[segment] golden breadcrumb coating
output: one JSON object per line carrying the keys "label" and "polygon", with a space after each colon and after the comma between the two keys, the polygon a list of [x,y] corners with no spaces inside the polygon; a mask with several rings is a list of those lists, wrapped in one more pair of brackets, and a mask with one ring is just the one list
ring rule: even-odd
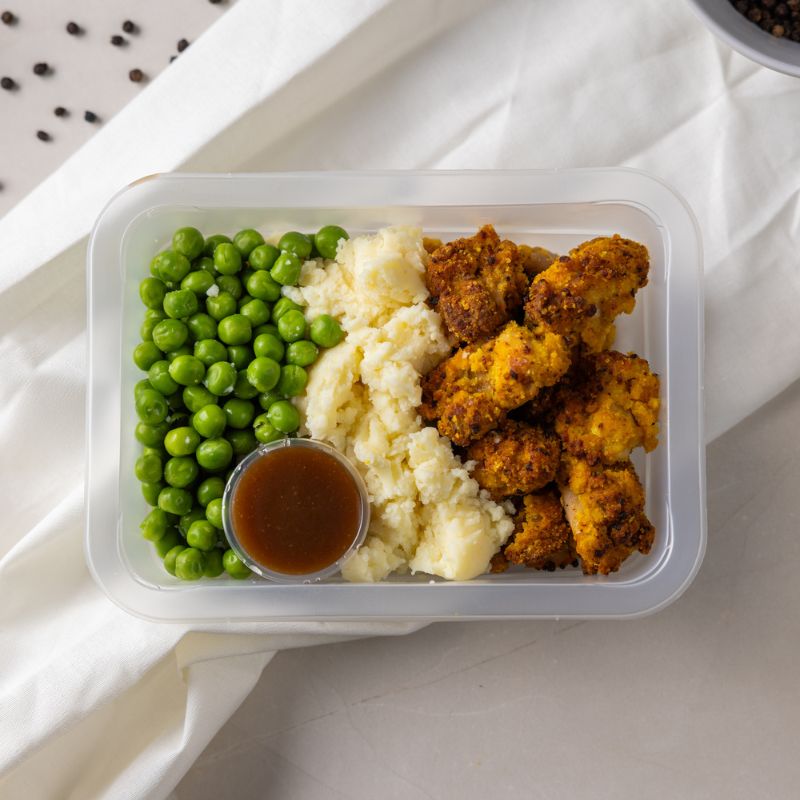
{"label": "golden breadcrumb coating", "polygon": [[588,356],[580,363],[577,379],[561,393],[562,406],[555,418],[555,429],[562,441],[565,451],[592,464],[625,461],[635,447],[642,446],[648,453],[658,445],[659,390],[660,384],[658,376],[650,372],[648,362],[634,354],[626,355],[612,350]]}
{"label": "golden breadcrumb coating", "polygon": [[439,248],[442,247],[443,243],[441,239],[429,237],[423,237],[423,247],[428,254],[432,253]]}
{"label": "golden breadcrumb coating", "polygon": [[569,256],[563,256],[535,278],[530,287],[525,309],[526,323],[533,328],[543,326],[568,338],[573,346],[582,343],[591,351],[598,351],[613,341],[613,320],[619,313],[631,313],[634,307],[636,291],[646,285],[648,279],[649,259],[647,249],[639,243],[616,236],[593,239],[571,250]]}
{"label": "golden breadcrumb coating", "polygon": [[539,492],[526,495],[523,500],[522,506],[515,517],[515,530],[502,552],[505,562],[523,565],[531,568],[551,571],[555,569],[577,564],[577,555],[570,527],[567,523],[557,490],[552,487]]}
{"label": "golden breadcrumb coating", "polygon": [[470,445],[466,452],[466,459],[477,462],[471,475],[479,485],[490,493],[493,499],[498,500],[515,495],[523,495],[537,490],[554,480],[560,462],[561,446],[558,437],[540,427],[507,419],[496,429]]}
{"label": "golden breadcrumb coating", "polygon": [[460,342],[469,344],[490,337],[522,307],[529,280],[524,268],[525,260],[514,243],[507,240],[501,241],[493,226],[487,224],[473,236],[456,240],[440,247],[431,253],[426,270],[426,284],[433,298],[438,298],[436,306],[449,333]]}
{"label": "golden breadcrumb coating", "polygon": [[507,412],[534,398],[541,388],[554,384],[570,366],[570,354],[563,337],[547,332],[535,332],[510,321],[496,337],[482,344],[463,348],[435,368],[422,380],[423,402],[419,410],[426,421],[438,420],[439,432],[463,447],[496,427],[504,420]]}
{"label": "golden breadcrumb coating", "polygon": [[584,574],[606,574],[618,570],[623,561],[635,550],[647,555],[653,543],[654,529],[644,512],[645,501],[644,491],[631,462],[625,461],[612,465],[591,465],[584,460],[567,455],[563,458],[559,481],[563,504]]}

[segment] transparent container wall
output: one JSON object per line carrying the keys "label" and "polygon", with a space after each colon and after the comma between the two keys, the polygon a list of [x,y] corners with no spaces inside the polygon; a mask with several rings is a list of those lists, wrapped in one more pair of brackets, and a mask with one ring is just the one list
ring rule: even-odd
{"label": "transparent container wall", "polygon": [[[193,584],[179,582],[165,572],[150,543],[141,538],[138,525],[148,510],[132,471],[140,446],[132,435],[136,417],[133,402],[133,386],[143,375],[133,365],[131,355],[138,340],[143,308],[138,297],[138,282],[149,273],[149,263],[155,253],[168,246],[174,229],[191,224],[207,235],[217,232],[231,235],[241,228],[253,227],[268,235],[289,230],[314,231],[325,224],[340,224],[354,236],[389,225],[406,224],[422,226],[426,235],[447,240],[472,233],[484,223],[492,223],[501,235],[519,243],[538,245],[560,254],[594,236],[618,233],[646,244],[652,257],[649,284],[638,296],[634,314],[618,318],[616,350],[633,351],[648,359],[652,369],[660,374],[662,382],[661,446],[651,455],[637,453],[634,462],[648,494],[647,512],[658,533],[650,556],[633,555],[618,573],[602,578],[583,576],[580,571],[570,569],[553,573],[516,569],[498,575],[487,575],[469,583],[570,585],[600,581],[614,587],[645,581],[649,575],[661,569],[674,544],[670,513],[668,460],[670,379],[668,358],[667,285],[668,244],[663,229],[651,214],[631,201],[518,205],[387,206],[380,208],[206,208],[171,206],[154,207],[132,219],[123,235],[120,252],[122,321],[119,354],[121,367],[119,500],[118,541],[123,561],[137,581],[154,588],[185,592],[213,590],[225,594],[233,587],[227,578]],[[429,583],[430,575],[392,577],[389,582],[395,585]],[[255,579],[236,586],[237,590],[263,587],[263,581]]]}

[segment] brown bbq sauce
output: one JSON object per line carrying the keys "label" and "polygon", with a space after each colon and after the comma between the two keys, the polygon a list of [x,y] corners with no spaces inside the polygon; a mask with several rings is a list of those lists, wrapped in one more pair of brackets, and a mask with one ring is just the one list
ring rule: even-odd
{"label": "brown bbq sauce", "polygon": [[361,518],[361,501],[356,483],[343,464],[327,453],[305,447],[286,447],[277,449],[251,463],[238,480],[231,498],[231,520],[241,547],[254,561],[276,572],[297,575],[316,572],[332,564],[346,552],[355,538]]}

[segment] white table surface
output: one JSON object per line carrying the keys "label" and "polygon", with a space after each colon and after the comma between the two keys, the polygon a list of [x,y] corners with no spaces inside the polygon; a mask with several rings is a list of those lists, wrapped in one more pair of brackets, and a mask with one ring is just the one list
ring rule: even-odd
{"label": "white table surface", "polygon": [[800,387],[796,385],[708,448],[708,549],[703,567],[690,589],[668,609],[646,619],[617,622],[523,622],[439,623],[401,639],[375,639],[282,652],[268,666],[255,690],[211,743],[175,791],[177,800],[217,800],[221,797],[285,799],[372,798],[392,799],[589,798],[593,800],[797,798],[800,767],[796,754],[800,723],[800,693],[796,690],[800,650],[800,598],[797,488],[800,483]]}

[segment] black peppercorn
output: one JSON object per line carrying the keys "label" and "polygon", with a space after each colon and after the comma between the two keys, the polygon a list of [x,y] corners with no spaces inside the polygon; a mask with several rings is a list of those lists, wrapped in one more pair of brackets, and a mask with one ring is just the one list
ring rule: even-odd
{"label": "black peppercorn", "polygon": [[210,3],[214,4],[218,4],[222,2],[222,0],[209,0]]}
{"label": "black peppercorn", "polygon": [[2,77],[0,80],[0,87],[5,90],[11,91],[17,88],[17,84],[12,78],[8,77]]}
{"label": "black peppercorn", "polygon": [[6,25],[12,25],[16,23],[17,19],[15,15],[11,11],[5,10],[0,16],[0,20]]}
{"label": "black peppercorn", "polygon": [[79,25],[73,21],[67,22],[66,29],[67,33],[71,35],[79,35],[83,32]]}
{"label": "black peppercorn", "polygon": [[177,57],[176,55],[172,55],[171,57],[170,55],[170,63],[174,62],[175,61]]}
{"label": "black peppercorn", "polygon": [[129,72],[129,79],[133,82],[140,83],[144,78],[144,74],[141,69],[135,68]]}
{"label": "black peppercorn", "polygon": [[34,74],[41,76],[46,75],[50,70],[49,65],[45,62],[39,62],[34,65],[33,70]]}
{"label": "black peppercorn", "polygon": [[42,130],[38,130],[36,133],[37,138],[42,141],[47,142],[51,140],[50,134]]}
{"label": "black peppercorn", "polygon": [[111,44],[115,46],[122,46],[126,44],[126,40],[122,36],[118,35],[113,35],[110,40]]}
{"label": "black peppercorn", "polygon": [[94,112],[87,110],[84,114],[84,118],[86,122],[92,123],[96,122],[98,118]]}
{"label": "black peppercorn", "polygon": [[184,51],[190,45],[189,41],[183,38],[177,42],[177,49],[179,53]]}
{"label": "black peppercorn", "polygon": [[137,32],[137,27],[133,21],[129,20],[125,20],[122,25],[122,29],[124,32],[129,34]]}
{"label": "black peppercorn", "polygon": [[68,112],[66,108],[59,106],[54,109],[54,112],[55,116],[60,117],[64,117],[68,115]]}

